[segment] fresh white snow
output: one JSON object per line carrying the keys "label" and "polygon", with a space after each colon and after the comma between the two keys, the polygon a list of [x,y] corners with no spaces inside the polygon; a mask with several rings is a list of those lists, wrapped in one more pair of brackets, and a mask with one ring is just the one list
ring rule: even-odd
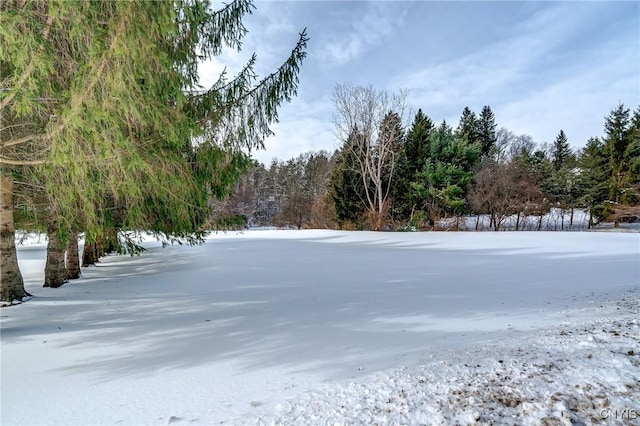
{"label": "fresh white snow", "polygon": [[45,249],[42,241],[18,248],[19,261],[33,300],[1,310],[0,424],[356,424],[449,424],[486,423],[505,424],[638,423],[640,419],[640,233],[482,232],[393,233],[271,230],[213,234],[204,246],[163,248],[150,239],[145,244],[149,250],[138,257],[108,256],[97,266],[83,270],[83,278],[56,289],[41,289]]}

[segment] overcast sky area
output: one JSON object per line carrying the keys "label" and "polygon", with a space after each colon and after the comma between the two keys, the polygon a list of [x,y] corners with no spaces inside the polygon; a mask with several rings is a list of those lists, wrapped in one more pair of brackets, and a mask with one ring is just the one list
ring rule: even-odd
{"label": "overcast sky area", "polygon": [[465,105],[478,114],[485,104],[492,108],[498,125],[519,134],[530,134],[536,142],[551,142],[562,128],[574,148],[583,147],[589,137],[602,135],[604,117],[621,102],[633,110],[640,104],[640,3],[636,1],[542,2],[497,1],[453,2],[416,1],[257,1],[255,12],[244,21],[250,33],[244,38],[242,53],[230,50],[201,66],[201,84],[207,88],[224,68],[232,74],[241,68],[255,51],[258,57],[256,69],[260,77],[266,76],[285,60],[298,39],[298,33],[306,27],[309,36],[308,53],[301,70],[298,96],[280,109],[280,123],[271,127],[276,134],[265,141],[266,150],[253,153],[254,158],[267,165],[274,157],[285,160],[311,150],[334,150],[341,145],[334,135],[332,95],[336,84],[369,85],[392,92],[407,88],[411,120],[419,107],[436,123],[445,120],[455,128]]}

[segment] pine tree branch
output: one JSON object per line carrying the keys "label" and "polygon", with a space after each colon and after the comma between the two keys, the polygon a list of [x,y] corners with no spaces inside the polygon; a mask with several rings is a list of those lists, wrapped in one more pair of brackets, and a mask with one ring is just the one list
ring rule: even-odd
{"label": "pine tree branch", "polygon": [[201,100],[210,102],[212,109],[208,111],[201,111],[202,115],[197,121],[197,125],[204,126],[210,122],[220,123],[224,118],[231,126],[231,130],[239,134],[239,141],[251,147],[254,139],[270,134],[269,124],[277,120],[277,107],[284,101],[289,101],[297,92],[297,75],[300,65],[306,54],[307,38],[306,29],[300,33],[300,37],[290,56],[284,64],[249,90],[244,90],[249,82],[252,69],[251,61],[243,71],[227,88],[222,94],[214,88],[201,96]]}
{"label": "pine tree branch", "polygon": [[[23,86],[25,83],[31,76],[35,68],[36,59],[34,55],[23,73],[18,81],[14,86],[19,88]],[[0,101],[0,111],[2,111],[9,105],[16,95],[17,91],[15,89],[9,93],[9,95]],[[43,32],[43,38],[46,42],[48,40],[52,24],[53,24],[53,15],[48,15]],[[41,45],[39,48],[39,53],[44,50],[44,46]],[[18,9],[21,10],[20,6]]]}
{"label": "pine tree branch", "polygon": [[123,33],[125,29],[125,19],[121,18],[117,29],[112,39],[108,50],[102,54],[101,58],[97,65],[92,68],[96,71],[89,73],[90,77],[93,73],[93,77],[83,92],[78,96],[71,98],[69,113],[65,116],[62,116],[60,121],[56,127],[46,135],[47,139],[52,140],[59,134],[62,132],[72,117],[80,111],[91,92],[101,79],[103,73],[109,60],[109,54],[115,50],[116,42]]}

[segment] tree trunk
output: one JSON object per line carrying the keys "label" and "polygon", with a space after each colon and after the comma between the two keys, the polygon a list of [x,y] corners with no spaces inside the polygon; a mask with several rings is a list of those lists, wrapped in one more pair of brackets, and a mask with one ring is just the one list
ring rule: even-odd
{"label": "tree trunk", "polygon": [[574,208],[572,205],[570,212],[570,217],[569,228],[571,231],[573,227],[574,213]]}
{"label": "tree trunk", "polygon": [[519,229],[521,214],[521,212],[518,212],[517,215],[515,230],[516,231],[520,230]]}
{"label": "tree trunk", "polygon": [[72,231],[70,237],[67,247],[67,256],[66,260],[67,262],[66,266],[68,279],[78,279],[80,276],[80,264],[78,242],[78,231]]}
{"label": "tree trunk", "polygon": [[100,257],[104,257],[106,255],[105,242],[103,237],[99,235],[96,239],[95,248],[95,262],[98,263],[100,258]]}
{"label": "tree trunk", "polygon": [[110,228],[105,231],[104,252],[100,257],[108,254],[117,252],[120,248],[119,245],[118,236],[116,228]]}
{"label": "tree trunk", "polygon": [[57,225],[55,224],[49,224],[47,228],[48,239],[47,252],[47,256],[45,268],[45,274],[44,287],[58,288],[68,281],[67,278],[67,271],[65,267],[65,261],[64,256],[67,242],[60,238]]}
{"label": "tree trunk", "polygon": [[93,265],[97,262],[97,250],[95,242],[87,242],[85,239],[85,243],[83,252],[82,263],[82,267],[87,267]]}
{"label": "tree trunk", "polygon": [[25,291],[23,278],[19,269],[16,252],[15,241],[15,232],[13,220],[13,177],[10,171],[3,169],[0,178],[0,300],[4,302],[12,302],[15,300],[21,301],[24,297],[30,295]]}
{"label": "tree trunk", "polygon": [[542,227],[542,224],[544,215],[541,213],[539,217],[538,225],[537,227],[537,231],[540,231]]}

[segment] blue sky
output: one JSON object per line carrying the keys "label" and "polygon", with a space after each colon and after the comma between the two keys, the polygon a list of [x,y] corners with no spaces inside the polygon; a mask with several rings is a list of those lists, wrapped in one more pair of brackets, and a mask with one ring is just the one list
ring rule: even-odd
{"label": "blue sky", "polygon": [[244,40],[242,52],[228,51],[201,66],[201,84],[208,86],[225,66],[231,74],[243,66],[254,51],[258,56],[257,73],[263,76],[274,70],[288,55],[302,29],[306,27],[309,37],[308,54],[301,71],[298,97],[281,109],[280,122],[272,127],[276,135],[265,141],[266,150],[254,152],[254,157],[266,164],[274,157],[285,160],[306,151],[339,148],[339,143],[334,135],[332,94],[336,83],[369,85],[389,91],[408,90],[408,103],[414,113],[420,108],[437,123],[445,119],[455,127],[465,106],[478,113],[484,105],[491,105],[497,124],[519,134],[529,134],[538,142],[551,142],[562,128],[575,148],[583,146],[589,137],[602,135],[604,117],[620,102],[633,109],[640,105],[640,1],[541,2],[497,1],[452,1],[257,1],[255,12],[244,20],[249,32]]}

